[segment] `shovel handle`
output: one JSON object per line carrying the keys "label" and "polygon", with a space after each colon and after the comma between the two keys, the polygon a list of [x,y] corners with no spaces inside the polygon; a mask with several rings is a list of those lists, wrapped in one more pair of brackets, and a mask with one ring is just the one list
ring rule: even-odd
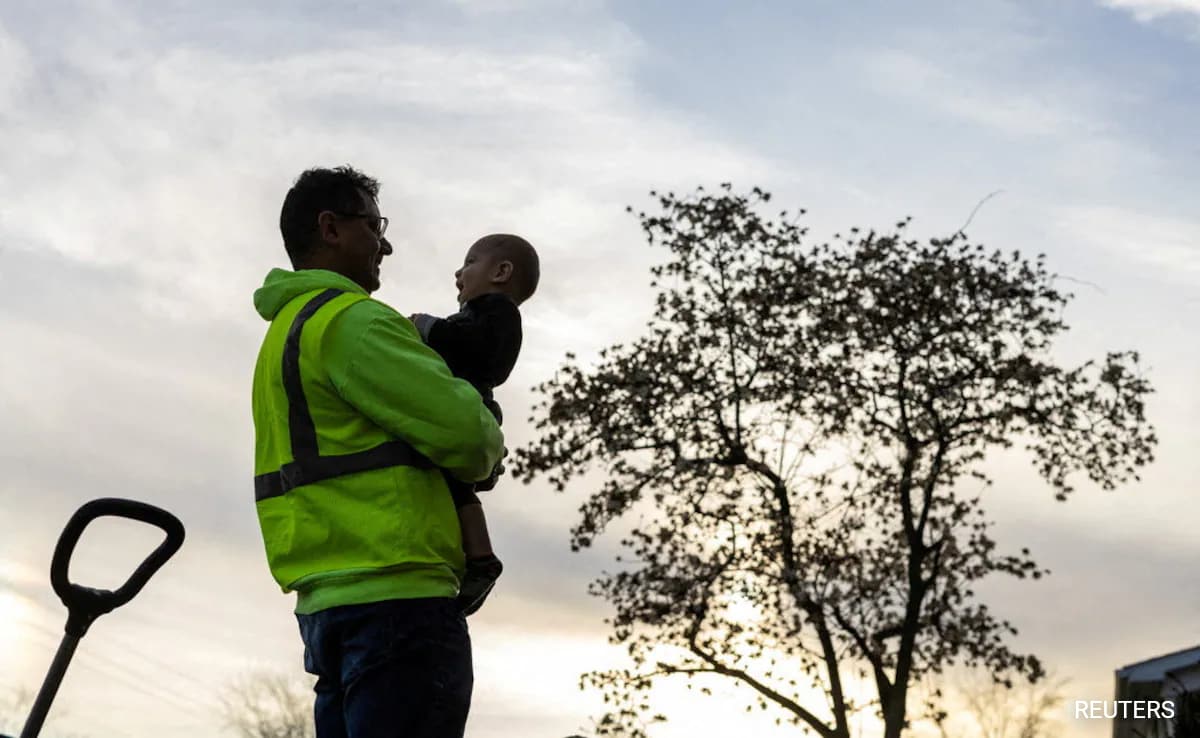
{"label": "shovel handle", "polygon": [[[81,638],[96,618],[128,602],[139,592],[149,579],[183,544],[184,528],[178,518],[162,509],[148,504],[120,498],[102,498],[86,503],[70,519],[59,537],[51,563],[51,584],[68,610],[68,618],[62,642],[30,712],[19,738],[37,738],[70,661]],[[105,516],[122,517],[150,524],[162,529],[166,535],[165,539],[134,571],[123,586],[115,591],[88,588],[70,582],[68,574],[71,556],[86,526],[96,519]]]}
{"label": "shovel handle", "polygon": [[[100,498],[84,504],[70,519],[61,534],[55,549],[51,565],[51,585],[69,612],[66,632],[75,637],[82,637],[95,619],[129,602],[144,586],[150,578],[182,545],[185,533],[182,522],[171,513],[149,504],[121,498]],[[74,584],[69,580],[68,571],[71,557],[85,528],[93,521],[104,516],[120,517],[147,523],[163,530],[166,536],[162,543],[147,556],[122,586],[114,591],[95,589]]]}

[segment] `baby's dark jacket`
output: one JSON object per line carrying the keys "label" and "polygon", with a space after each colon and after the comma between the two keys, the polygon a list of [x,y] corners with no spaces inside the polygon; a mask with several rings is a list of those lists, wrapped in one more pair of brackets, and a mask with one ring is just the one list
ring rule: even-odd
{"label": "baby's dark jacket", "polygon": [[415,318],[415,324],[425,343],[439,353],[453,374],[471,383],[480,393],[489,409],[500,419],[500,411],[493,399],[492,390],[506,381],[514,366],[520,351],[522,336],[520,312],[516,304],[506,295],[499,293],[489,293],[471,299],[455,314],[442,318],[419,314]]}

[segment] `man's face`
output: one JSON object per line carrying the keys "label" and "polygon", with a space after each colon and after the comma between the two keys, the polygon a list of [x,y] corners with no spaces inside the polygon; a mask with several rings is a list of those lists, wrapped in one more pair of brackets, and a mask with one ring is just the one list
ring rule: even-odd
{"label": "man's face", "polygon": [[363,206],[351,215],[338,217],[339,252],[342,272],[370,293],[380,288],[380,268],[383,257],[393,252],[390,243],[379,234],[380,214],[376,201],[364,194],[362,198]]}
{"label": "man's face", "polygon": [[458,301],[460,305],[492,290],[492,278],[496,269],[496,249],[477,243],[468,250],[464,259],[464,263],[455,273],[455,280],[458,291]]}

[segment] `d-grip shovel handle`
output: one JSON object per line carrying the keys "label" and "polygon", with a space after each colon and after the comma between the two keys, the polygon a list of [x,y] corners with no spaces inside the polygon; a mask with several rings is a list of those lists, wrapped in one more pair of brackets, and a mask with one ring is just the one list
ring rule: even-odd
{"label": "d-grip shovel handle", "polygon": [[[185,533],[181,521],[169,512],[148,504],[121,498],[100,498],[87,503],[77,510],[63,530],[56,546],[51,565],[51,585],[68,610],[66,633],[77,638],[83,636],[95,619],[127,603],[140,591],[150,578],[182,545]],[[104,516],[120,517],[140,521],[157,527],[165,532],[166,538],[134,571],[123,586],[114,591],[94,589],[69,582],[68,571],[71,556],[86,526],[96,519]]]}

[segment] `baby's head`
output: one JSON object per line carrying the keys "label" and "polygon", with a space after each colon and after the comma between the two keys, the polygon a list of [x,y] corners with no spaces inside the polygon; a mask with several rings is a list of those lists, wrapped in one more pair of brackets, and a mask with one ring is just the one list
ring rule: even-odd
{"label": "baby's head", "polygon": [[456,285],[459,289],[458,300],[460,305],[480,295],[491,293],[503,293],[519,305],[535,293],[539,278],[539,258],[533,247],[524,238],[509,234],[491,234],[478,239],[467,252],[463,265],[455,273]]}

